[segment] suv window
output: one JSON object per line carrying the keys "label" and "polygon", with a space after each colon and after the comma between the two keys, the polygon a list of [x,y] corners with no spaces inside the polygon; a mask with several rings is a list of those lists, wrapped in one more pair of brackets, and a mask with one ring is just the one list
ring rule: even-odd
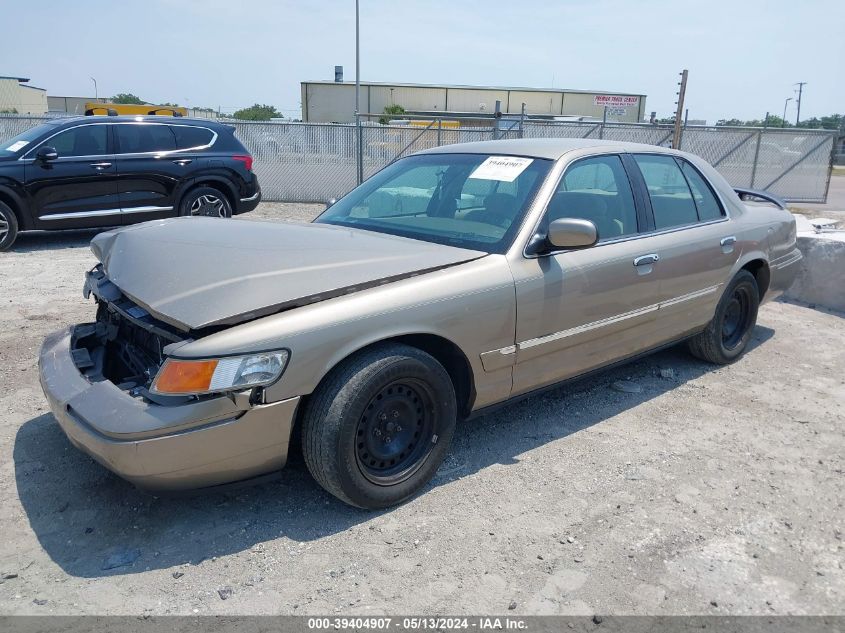
{"label": "suv window", "polygon": [[136,124],[114,124],[115,135],[117,142],[117,153],[124,154],[156,152],[172,151],[176,149],[176,139],[170,127],[166,125],[140,123]]}
{"label": "suv window", "polygon": [[208,145],[211,141],[213,137],[213,133],[208,129],[183,125],[170,127],[175,136],[178,149],[187,149],[196,148]]}
{"label": "suv window", "polygon": [[59,157],[90,156],[103,155],[107,153],[107,125],[82,125],[64,131],[47,140],[41,145],[54,147],[58,153]]}
{"label": "suv window", "polygon": [[633,155],[644,178],[651,201],[655,223],[655,228],[659,230],[698,222],[698,215],[695,203],[686,179],[672,156],[662,155]]}
{"label": "suv window", "polygon": [[631,187],[620,157],[611,155],[579,160],[568,167],[549,204],[548,221],[566,217],[591,220],[597,226],[599,241],[637,233],[638,228],[636,209]]}
{"label": "suv window", "polygon": [[683,172],[686,177],[693,194],[694,201],[697,207],[699,220],[706,221],[717,219],[723,216],[722,208],[717,199],[710,186],[696,169],[691,164],[686,161],[680,160]]}

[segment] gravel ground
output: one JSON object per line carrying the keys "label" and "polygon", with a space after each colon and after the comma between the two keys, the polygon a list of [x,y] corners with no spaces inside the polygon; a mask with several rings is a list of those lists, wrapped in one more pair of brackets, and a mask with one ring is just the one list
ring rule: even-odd
{"label": "gravel ground", "polygon": [[[741,361],[725,369],[708,366],[675,349],[459,425],[451,454],[426,493],[401,507],[379,514],[350,509],[320,490],[296,456],[278,481],[238,491],[193,497],[156,498],[142,494],[71,447],[48,412],[37,380],[36,355],[44,334],[93,315],[80,293],[83,272],[95,262],[86,245],[95,231],[23,235],[15,251],[0,256],[0,300],[5,327],[0,334],[0,596],[1,614],[270,614],[478,613],[547,614],[845,614],[843,477],[845,389],[845,316],[781,302],[763,307],[751,350]],[[266,204],[243,219],[307,219],[320,208],[313,205]],[[615,391],[611,383],[629,378],[642,388],[638,394]]]}

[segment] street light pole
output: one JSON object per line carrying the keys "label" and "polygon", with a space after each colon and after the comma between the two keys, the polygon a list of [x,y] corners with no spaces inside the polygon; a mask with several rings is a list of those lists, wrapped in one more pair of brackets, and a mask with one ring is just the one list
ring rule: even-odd
{"label": "street light pole", "polygon": [[94,84],[95,90],[95,101],[98,100],[98,93],[97,82],[95,78],[94,77],[90,77],[90,78]]}
{"label": "street light pole", "polygon": [[799,82],[796,84],[794,84],[799,86],[797,102],[796,127],[800,122],[800,117],[801,105],[803,86],[809,82]]}
{"label": "street light pole", "polygon": [[355,0],[355,45],[356,67],[355,102],[355,117],[357,132],[357,163],[356,167],[358,184],[363,183],[363,150],[362,129],[360,117],[360,39],[359,16],[359,0]]}
{"label": "street light pole", "polygon": [[781,128],[785,127],[786,118],[787,105],[790,100],[793,100],[793,98],[787,98],[785,101],[782,120],[782,123]]}

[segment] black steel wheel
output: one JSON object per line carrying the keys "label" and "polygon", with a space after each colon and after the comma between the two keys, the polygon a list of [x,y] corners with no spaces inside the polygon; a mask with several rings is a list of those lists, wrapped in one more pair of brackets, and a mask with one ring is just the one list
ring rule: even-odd
{"label": "black steel wheel", "polygon": [[692,354],[701,359],[716,364],[727,364],[739,358],[745,351],[752,336],[756,321],[760,301],[759,292],[755,277],[748,270],[741,270],[729,283],[717,307],[713,318],[704,331],[689,340],[689,348]]}
{"label": "black steel wheel", "polygon": [[302,447],[307,467],[319,484],[329,492],[349,504],[368,509],[385,508],[402,502],[420,491],[431,479],[445,456],[455,428],[457,407],[454,388],[448,373],[438,361],[423,351],[406,345],[386,343],[374,346],[344,361],[329,374],[310,397],[302,419]]}
{"label": "black steel wheel", "polygon": [[384,387],[371,399],[359,421],[356,432],[356,457],[358,465],[365,477],[375,484],[384,485],[393,485],[407,479],[420,467],[434,446],[432,439],[435,433],[434,415],[435,397],[427,383],[411,380],[399,380]]}
{"label": "black steel wheel", "polygon": [[721,321],[722,345],[727,350],[733,350],[740,344],[751,325],[752,301],[750,284],[736,286],[725,306]]}

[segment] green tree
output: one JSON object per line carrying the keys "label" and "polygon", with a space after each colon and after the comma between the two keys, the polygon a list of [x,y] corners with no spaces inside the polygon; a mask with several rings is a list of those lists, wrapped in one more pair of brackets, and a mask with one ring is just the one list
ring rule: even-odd
{"label": "green tree", "polygon": [[129,104],[142,105],[146,103],[134,94],[128,93],[118,93],[112,97],[112,103],[119,104]]}
{"label": "green tree", "polygon": [[273,118],[277,118],[282,116],[274,106],[263,104],[265,105],[257,104],[237,111],[232,115],[235,119],[259,121],[267,121]]}
{"label": "green tree", "polygon": [[385,115],[390,115],[388,116],[381,116],[379,119],[379,123],[383,125],[388,124],[391,119],[396,119],[400,115],[407,113],[402,105],[391,105],[385,107],[383,111]]}
{"label": "green tree", "polygon": [[839,114],[833,114],[828,116],[824,116],[820,118],[815,117],[799,122],[797,128],[816,129],[822,128],[827,129],[843,129],[845,122],[843,115]]}

